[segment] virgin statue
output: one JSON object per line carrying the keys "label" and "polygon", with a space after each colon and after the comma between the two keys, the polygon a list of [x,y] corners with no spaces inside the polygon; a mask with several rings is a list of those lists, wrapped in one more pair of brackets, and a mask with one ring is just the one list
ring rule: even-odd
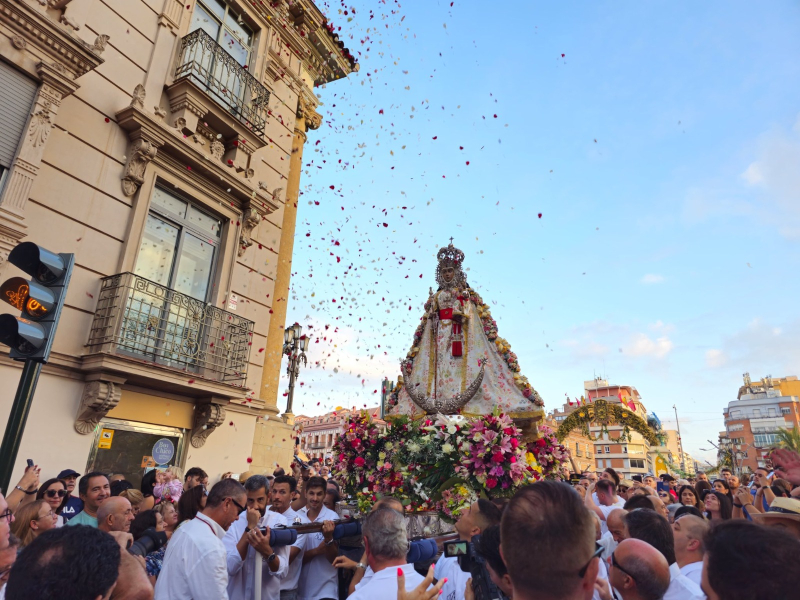
{"label": "virgin statue", "polygon": [[449,246],[439,249],[436,276],[438,290],[431,293],[424,307],[425,312],[415,333],[412,347],[401,366],[401,376],[393,392],[389,395],[387,415],[402,414],[417,416],[436,413],[475,416],[490,413],[496,409],[511,416],[521,424],[532,424],[544,415],[542,399],[519,370],[517,358],[506,341],[498,336],[496,323],[492,318],[488,307],[477,293],[469,287],[462,267],[465,254],[453,246],[452,239]]}

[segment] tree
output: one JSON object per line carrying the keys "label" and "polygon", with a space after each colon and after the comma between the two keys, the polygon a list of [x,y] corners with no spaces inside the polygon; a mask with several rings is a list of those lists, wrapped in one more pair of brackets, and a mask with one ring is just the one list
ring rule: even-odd
{"label": "tree", "polygon": [[788,449],[800,453],[800,431],[796,428],[787,429],[785,428],[778,428],[776,433],[777,441],[777,447],[779,448]]}

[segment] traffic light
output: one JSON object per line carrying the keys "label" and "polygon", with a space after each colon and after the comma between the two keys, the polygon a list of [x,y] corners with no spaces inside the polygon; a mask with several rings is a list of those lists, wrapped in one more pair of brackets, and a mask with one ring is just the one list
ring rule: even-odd
{"label": "traffic light", "polygon": [[10,358],[17,360],[32,360],[43,363],[47,362],[58,322],[64,303],[67,289],[74,265],[74,254],[57,254],[31,242],[24,242],[13,248],[7,260],[32,277],[30,280],[20,277],[12,277],[0,285],[0,298],[22,312],[20,318],[9,314],[0,314],[0,342],[10,347]]}

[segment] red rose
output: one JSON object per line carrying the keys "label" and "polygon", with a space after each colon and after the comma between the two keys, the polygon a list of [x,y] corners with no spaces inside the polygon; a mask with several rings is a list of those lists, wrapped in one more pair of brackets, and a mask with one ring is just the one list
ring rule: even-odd
{"label": "red rose", "polygon": [[496,452],[492,457],[492,461],[498,463],[503,463],[505,459],[504,460],[504,456],[502,452]]}
{"label": "red rose", "polygon": [[354,460],[354,464],[359,467],[363,467],[365,463],[365,459],[362,457],[358,457]]}
{"label": "red rose", "polygon": [[510,443],[511,447],[515,449],[517,448],[519,443],[517,439],[515,438],[511,438]]}
{"label": "red rose", "polygon": [[536,441],[537,446],[542,447],[546,446],[546,440],[545,440],[542,438],[541,438]]}
{"label": "red rose", "polygon": [[357,448],[361,445],[361,441],[358,439],[354,439],[351,443],[351,444],[353,448]]}
{"label": "red rose", "polygon": [[490,489],[492,489],[496,487],[498,483],[496,478],[492,477],[488,477],[486,481],[486,487]]}

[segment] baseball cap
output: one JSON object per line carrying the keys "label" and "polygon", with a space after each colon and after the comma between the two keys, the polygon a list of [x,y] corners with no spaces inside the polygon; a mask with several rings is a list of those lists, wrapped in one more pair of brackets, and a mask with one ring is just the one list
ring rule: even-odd
{"label": "baseball cap", "polygon": [[74,470],[70,469],[64,469],[66,470],[62,470],[57,476],[57,479],[64,479],[66,478],[75,476],[76,477],[80,477],[81,475],[80,473]]}

